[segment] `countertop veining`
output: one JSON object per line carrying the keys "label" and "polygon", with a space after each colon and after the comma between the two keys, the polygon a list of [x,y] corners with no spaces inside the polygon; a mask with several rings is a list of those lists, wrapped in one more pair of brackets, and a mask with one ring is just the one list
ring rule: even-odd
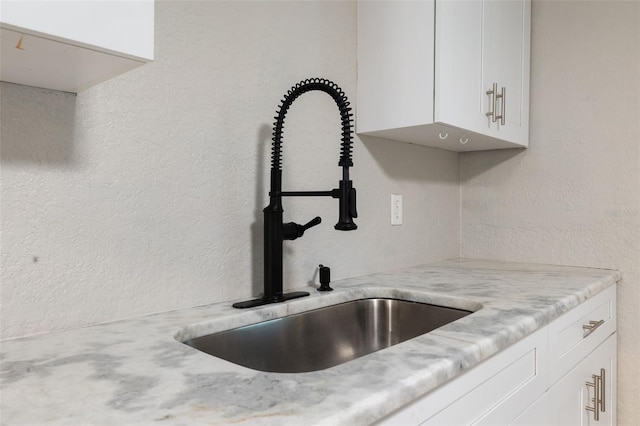
{"label": "countertop veining", "polygon": [[[332,282],[335,291],[327,293],[312,292],[310,297],[248,310],[236,310],[227,302],[0,342],[0,422],[7,425],[24,424],[199,424],[304,425],[321,424],[364,425],[369,424],[469,369],[548,323],[621,279],[619,271],[597,269],[463,259],[452,260]],[[251,370],[205,354],[179,342],[184,339],[357,298],[374,296],[399,297],[473,310],[473,314],[422,336],[326,370],[296,374],[268,373]]]}

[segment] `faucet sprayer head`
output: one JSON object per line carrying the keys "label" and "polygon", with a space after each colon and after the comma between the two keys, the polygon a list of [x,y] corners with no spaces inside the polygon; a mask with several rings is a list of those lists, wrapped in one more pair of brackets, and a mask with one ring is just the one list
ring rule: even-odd
{"label": "faucet sprayer head", "polygon": [[335,227],[338,230],[348,231],[357,229],[357,225],[353,222],[353,218],[357,218],[356,199],[356,189],[352,187],[352,181],[343,179],[339,184],[339,220]]}

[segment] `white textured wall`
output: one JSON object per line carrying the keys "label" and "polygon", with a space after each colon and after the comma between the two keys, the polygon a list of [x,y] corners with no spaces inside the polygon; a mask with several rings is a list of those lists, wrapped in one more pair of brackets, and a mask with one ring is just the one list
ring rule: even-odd
{"label": "white textured wall", "polygon": [[[156,61],[76,95],[1,83],[2,244],[1,333],[6,338],[256,295],[262,286],[262,208],[267,204],[269,147],[272,118],[283,93],[304,77],[323,76],[339,83],[355,103],[356,55],[356,6],[354,2],[156,2]],[[285,199],[285,219],[304,222],[319,214],[325,221],[297,241],[286,243],[286,287],[307,286],[320,262],[331,266],[336,279],[458,256],[459,244],[459,179],[457,154],[385,141],[356,139],[352,175],[359,197],[359,230],[347,233],[332,230],[337,218],[337,199]],[[300,98],[289,112],[284,139],[284,188],[330,190],[338,184],[339,118],[337,107],[325,93],[309,93]],[[390,192],[404,194],[404,226],[394,228],[389,225]]]}
{"label": "white textured wall", "polygon": [[530,149],[518,152],[480,152],[461,155],[462,215],[461,252],[463,256],[621,269],[625,275],[618,294],[619,357],[618,418],[620,424],[637,425],[640,418],[639,392],[640,376],[640,207],[640,2],[581,2],[535,1],[533,5],[532,30],[531,113]]}
{"label": "white textured wall", "polygon": [[[307,76],[323,76],[337,81],[355,102],[355,4],[351,2],[156,2],[156,62],[76,95],[0,83],[2,280],[0,291],[2,339],[254,295],[260,290],[262,269],[261,210],[266,203],[268,156],[271,118],[282,95],[292,84]],[[459,232],[458,154],[373,139],[355,142],[353,177],[359,194],[360,230],[344,234],[332,229],[337,213],[336,200],[311,199],[285,200],[286,220],[303,221],[320,214],[325,221],[299,240],[286,243],[287,287],[307,284],[319,262],[330,265],[335,279],[457,256],[460,241],[463,256],[620,268],[626,275],[619,296],[619,423],[632,425],[640,416],[637,400],[639,379],[640,217],[639,2],[534,2],[533,6],[533,30],[531,142],[529,150],[461,154],[462,228]],[[289,113],[284,139],[285,189],[329,189],[337,185],[339,133],[338,111],[325,94],[309,93],[298,100]],[[389,227],[389,193],[404,194],[405,225]]]}

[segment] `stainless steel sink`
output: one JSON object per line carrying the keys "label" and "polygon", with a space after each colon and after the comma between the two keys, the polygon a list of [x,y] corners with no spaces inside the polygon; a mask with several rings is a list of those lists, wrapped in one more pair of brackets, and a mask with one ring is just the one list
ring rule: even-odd
{"label": "stainless steel sink", "polygon": [[372,298],[352,301],[243,327],[191,339],[183,342],[203,352],[252,369],[269,372],[296,373],[322,370],[391,346],[423,334],[470,314],[469,311],[396,299]]}

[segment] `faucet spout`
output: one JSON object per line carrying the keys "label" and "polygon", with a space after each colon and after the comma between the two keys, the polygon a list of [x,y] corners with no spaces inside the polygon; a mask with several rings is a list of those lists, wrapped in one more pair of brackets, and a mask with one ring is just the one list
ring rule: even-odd
{"label": "faucet spout", "polygon": [[[352,115],[349,101],[340,87],[329,80],[318,78],[312,78],[300,82],[291,88],[284,97],[278,109],[273,129],[269,202],[268,206],[264,208],[264,293],[261,298],[232,304],[237,308],[245,308],[280,302],[294,298],[308,296],[308,292],[283,293],[283,241],[296,239],[302,236],[305,230],[320,223],[321,219],[317,217],[305,225],[301,225],[291,222],[283,224],[282,196],[328,196],[339,199],[339,210],[338,221],[334,228],[338,230],[348,231],[357,229],[357,225],[353,222],[353,218],[357,218],[356,201],[356,191],[349,177],[349,168],[353,166],[352,157]],[[338,188],[327,191],[310,191],[282,192],[282,155],[281,151],[283,126],[286,114],[293,102],[304,93],[315,90],[322,91],[330,95],[336,103],[340,112],[342,132],[339,165],[342,169],[342,176]]]}

